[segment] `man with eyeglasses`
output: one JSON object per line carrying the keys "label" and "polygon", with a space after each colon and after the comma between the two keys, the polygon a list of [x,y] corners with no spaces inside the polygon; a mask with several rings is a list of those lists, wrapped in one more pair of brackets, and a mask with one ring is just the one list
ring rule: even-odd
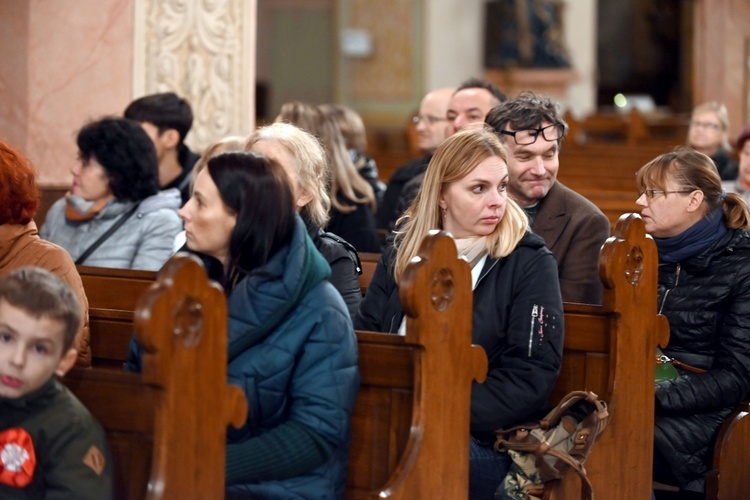
{"label": "man with eyeglasses", "polygon": [[413,118],[418,135],[418,144],[420,149],[426,155],[410,161],[395,171],[389,180],[386,191],[377,213],[377,228],[392,231],[397,219],[401,214],[398,209],[403,188],[407,182],[424,172],[434,152],[447,136],[448,132],[448,123],[446,116],[448,105],[455,88],[441,88],[428,92],[422,99],[417,116]]}
{"label": "man with eyeglasses", "polygon": [[[474,126],[481,127],[488,112],[507,98],[505,94],[491,82],[476,78],[470,78],[462,83],[450,97],[446,117],[448,124],[446,137],[466,128]],[[405,211],[416,197],[421,186],[424,175],[424,170],[403,187],[396,211],[399,215]]]}
{"label": "man with eyeglasses", "polygon": [[561,117],[556,103],[544,96],[530,92],[522,92],[519,96],[508,100],[491,110],[485,120],[495,131],[508,148],[509,156],[508,166],[509,178],[508,193],[527,213],[533,231],[541,236],[557,260],[560,285],[563,301],[596,304],[601,304],[603,289],[598,271],[599,253],[602,245],[610,234],[610,224],[606,216],[593,203],[556,180],[559,167],[559,151],[567,126]]}

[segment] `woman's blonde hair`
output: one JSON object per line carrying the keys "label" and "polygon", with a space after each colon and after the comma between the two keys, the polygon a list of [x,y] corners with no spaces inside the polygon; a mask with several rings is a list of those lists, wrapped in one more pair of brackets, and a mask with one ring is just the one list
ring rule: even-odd
{"label": "woman's blonde hair", "polygon": [[219,153],[226,151],[230,151],[243,150],[247,138],[240,136],[227,136],[216,141],[208,146],[203,153],[194,166],[191,172],[190,187],[190,193],[192,193],[197,176],[206,166],[211,157]]}
{"label": "woman's blonde hair", "polygon": [[321,109],[335,120],[338,125],[344,139],[346,148],[352,150],[363,153],[367,150],[367,137],[364,123],[360,115],[353,109],[347,106],[340,104],[323,104]]}
{"label": "woman's blonde hair", "polygon": [[[472,129],[458,132],[445,140],[438,148],[429,164],[419,193],[400,220],[394,243],[398,251],[394,271],[394,276],[398,282],[410,261],[416,256],[423,239],[431,229],[443,229],[443,221],[439,203],[440,195],[453,183],[462,179],[477,167],[484,160],[491,157],[497,157],[507,164],[508,157],[505,147],[491,130],[486,127],[482,129]],[[509,255],[516,247],[529,228],[528,218],[522,208],[511,199],[507,198],[504,216],[491,234],[487,236],[487,251],[492,258],[499,258]]]}
{"label": "woman's blonde hair", "polygon": [[245,148],[251,150],[253,145],[261,141],[275,141],[289,152],[295,161],[293,166],[297,173],[299,187],[313,198],[300,210],[304,217],[321,229],[328,224],[331,202],[328,194],[329,178],[329,171],[325,151],[316,137],[298,127],[289,123],[278,122],[267,126],[259,128],[248,138]]}
{"label": "woman's blonde hair", "polygon": [[350,213],[356,209],[356,204],[368,204],[376,210],[376,204],[374,192],[370,184],[359,174],[350,157],[344,143],[343,137],[335,121],[317,106],[296,101],[292,101],[282,105],[277,121],[284,121],[295,125],[307,131],[317,137],[325,148],[329,158],[331,181],[329,193],[333,207],[343,213]]}
{"label": "woman's blonde hair", "polygon": [[722,188],[721,180],[714,162],[706,155],[688,147],[678,147],[674,151],[660,155],[639,169],[636,176],[636,183],[640,193],[649,188],[657,188],[666,192],[668,180],[672,179],[680,185],[682,189],[699,190],[703,192],[704,198],[703,216],[706,216],[719,206],[723,209],[725,225],[731,229],[741,228],[746,229],[750,224],[750,210],[740,194],[725,192]]}

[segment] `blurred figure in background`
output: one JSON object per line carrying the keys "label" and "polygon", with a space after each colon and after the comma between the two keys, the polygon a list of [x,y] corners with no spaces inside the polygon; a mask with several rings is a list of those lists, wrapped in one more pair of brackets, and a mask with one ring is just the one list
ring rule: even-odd
{"label": "blurred figure in background", "polygon": [[687,145],[711,158],[714,162],[722,180],[733,180],[737,178],[738,170],[737,162],[732,156],[732,151],[728,139],[729,119],[726,105],[712,101],[697,106],[693,110],[688,130]]}
{"label": "blurred figure in background", "polygon": [[740,194],[746,203],[750,204],[750,123],[743,130],[739,136],[736,143],[739,159],[738,177],[736,179],[722,182],[722,186],[726,191]]}
{"label": "blurred figure in background", "polygon": [[390,178],[382,201],[379,205],[377,215],[377,227],[392,233],[396,220],[403,214],[398,209],[402,191],[406,183],[424,172],[434,152],[448,135],[449,127],[446,115],[450,98],[456,89],[450,88],[441,88],[428,92],[422,99],[418,113],[413,119],[416,127],[419,148],[425,155],[414,159],[397,169]]}
{"label": "blurred figure in background", "polygon": [[339,104],[326,104],[321,106],[322,111],[328,114],[338,125],[351,159],[360,175],[369,182],[375,194],[379,208],[387,186],[379,179],[378,167],[374,159],[367,155],[367,136],[364,123],[360,115],[353,109],[347,106]]}
{"label": "blurred figure in background", "polygon": [[296,101],[283,104],[276,121],[290,123],[299,127],[317,137],[327,152],[330,171],[330,183],[328,193],[331,201],[330,220],[324,229],[337,235],[350,243],[360,252],[380,252],[380,244],[376,233],[374,216],[377,206],[374,192],[369,182],[358,173],[346,149],[342,135],[336,123],[317,106]]}
{"label": "blurred figure in background", "polygon": [[71,193],[55,202],[47,214],[40,236],[65,248],[77,264],[105,267],[133,269],[158,270],[172,256],[175,237],[182,229],[182,223],[177,213],[182,203],[178,189],[159,191],[157,159],[153,143],[138,123],[129,119],[108,117],[87,124],[79,132],[77,138],[78,160],[71,169],[73,179]]}
{"label": "blurred figure in background", "polygon": [[159,166],[159,185],[161,190],[176,188],[180,190],[183,205],[190,196],[190,173],[199,157],[184,144],[184,140],[192,126],[193,118],[192,108],[187,100],[172,92],[167,92],[145,96],[131,102],[124,112],[124,117],[139,122],[153,142],[155,147]]}

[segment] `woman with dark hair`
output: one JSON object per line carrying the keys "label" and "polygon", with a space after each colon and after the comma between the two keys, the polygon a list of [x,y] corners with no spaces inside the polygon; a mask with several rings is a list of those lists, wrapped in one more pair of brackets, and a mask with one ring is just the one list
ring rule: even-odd
{"label": "woman with dark hair", "polygon": [[40,233],[42,237],[65,248],[77,264],[104,267],[157,270],[172,256],[175,237],[183,226],[177,214],[181,202],[179,190],[174,189],[158,192],[158,163],[152,141],[137,122],[120,118],[105,118],[85,125],[78,134],[79,159],[71,170],[73,181],[71,192],[51,207]]}
{"label": "woman with dark hair", "polygon": [[27,266],[37,266],[52,272],[62,278],[75,293],[81,308],[81,324],[75,338],[73,347],[77,350],[77,366],[90,367],[91,357],[89,338],[88,303],[80,276],[69,254],[62,248],[39,237],[36,225],[32,219],[39,205],[39,191],[34,170],[28,160],[8,144],[0,140],[0,278],[16,269]]}
{"label": "woman with dark hair", "polygon": [[721,425],[736,405],[750,394],[750,235],[747,230],[750,218],[747,205],[738,194],[723,192],[719,174],[712,160],[704,154],[689,148],[682,148],[657,157],[637,171],[637,184],[641,193],[636,202],[640,207],[646,230],[654,238],[659,256],[658,297],[660,314],[666,315],[670,325],[669,344],[661,348],[676,368],[675,378],[656,383],[656,398],[654,480],[681,488],[679,498],[704,498],[706,472],[711,468],[712,449]]}
{"label": "woman with dark hair", "polygon": [[[228,380],[244,389],[250,406],[249,418],[241,429],[227,431],[226,480],[229,497],[334,499],[343,495],[348,459],[350,419],[359,383],[356,338],[346,306],[335,288],[326,280],[331,270],[314,246],[298,214],[287,174],[279,164],[253,152],[231,152],[216,154],[196,177],[192,196],[179,213],[185,222],[188,249],[208,258],[212,276],[219,279],[226,291],[229,317]],[[137,347],[133,344],[127,368],[138,372],[140,362]]]}

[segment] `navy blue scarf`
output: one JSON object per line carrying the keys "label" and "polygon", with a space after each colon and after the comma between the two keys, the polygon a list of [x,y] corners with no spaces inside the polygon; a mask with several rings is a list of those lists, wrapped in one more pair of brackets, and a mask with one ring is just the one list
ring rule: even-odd
{"label": "navy blue scarf", "polygon": [[669,263],[681,262],[685,259],[699,254],[709,247],[723,236],[728,231],[723,222],[723,210],[721,206],[676,237],[664,238],[654,238],[658,251],[660,262]]}

